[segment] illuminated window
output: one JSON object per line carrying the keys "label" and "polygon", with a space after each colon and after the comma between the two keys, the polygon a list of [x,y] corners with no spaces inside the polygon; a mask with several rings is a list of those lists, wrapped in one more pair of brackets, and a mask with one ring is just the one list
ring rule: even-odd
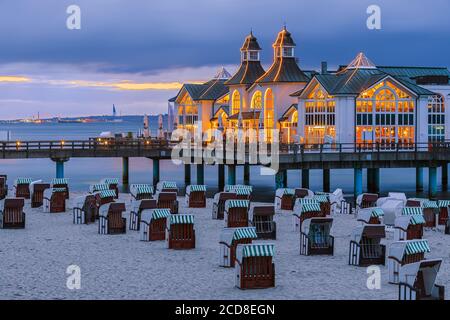
{"label": "illuminated window", "polygon": [[233,93],[232,98],[232,111],[231,113],[232,115],[237,113],[241,111],[240,110],[241,101],[239,92],[236,89]]}
{"label": "illuminated window", "polygon": [[274,97],[271,88],[267,89],[265,93],[264,114],[265,123],[264,124],[266,141],[271,142],[273,137],[272,130],[270,129],[274,129],[274,123],[275,125],[274,116],[275,118],[274,109]]}
{"label": "illuminated window", "polygon": [[251,108],[254,109],[261,109],[262,107],[262,95],[261,91],[256,91],[253,95],[251,104]]}
{"label": "illuminated window", "polygon": [[319,84],[315,87],[308,96],[308,98],[305,102],[305,131],[304,135],[306,144],[321,144],[326,141],[335,140],[335,107],[336,103],[334,97],[325,92]]}
{"label": "illuminated window", "polygon": [[379,83],[360,94],[356,101],[356,139],[357,143],[363,145],[368,144],[377,143],[381,149],[391,149],[396,147],[395,144],[399,143],[401,148],[410,148],[415,139],[415,103],[413,98],[405,91],[394,84],[391,81],[387,80]]}
{"label": "illuminated window", "polygon": [[445,105],[443,96],[439,95],[430,96],[428,99],[428,141],[432,142],[445,141]]}

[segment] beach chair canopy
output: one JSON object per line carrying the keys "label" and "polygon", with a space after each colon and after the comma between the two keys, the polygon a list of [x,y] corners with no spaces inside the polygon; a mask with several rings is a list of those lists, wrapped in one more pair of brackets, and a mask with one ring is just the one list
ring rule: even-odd
{"label": "beach chair canopy", "polygon": [[230,200],[226,200],[225,205],[225,210],[227,211],[231,208],[248,208],[250,204],[250,201],[248,200],[244,200],[232,199]]}
{"label": "beach chair canopy", "polygon": [[105,184],[109,186],[109,185],[113,184],[117,184],[119,183],[119,179],[117,178],[105,178],[100,181],[101,184]]}
{"label": "beach chair canopy", "polygon": [[170,209],[164,209],[146,209],[142,211],[141,220],[146,222],[150,224],[151,220],[156,220],[166,218],[170,216],[171,216],[171,214]]}
{"label": "beach chair canopy", "polygon": [[444,207],[448,207],[450,204],[450,200],[438,200],[438,207],[440,208]]}
{"label": "beach chair canopy", "polygon": [[301,230],[304,234],[309,235],[310,231],[310,230],[314,230],[319,225],[324,227],[323,230],[324,230],[326,235],[329,235],[332,226],[333,220],[332,218],[316,217],[315,218],[311,218],[304,220],[301,226]]}
{"label": "beach chair canopy", "polygon": [[175,214],[170,216],[170,220],[169,218],[168,221],[171,225],[176,224],[194,224],[194,215],[188,214]]}
{"label": "beach chair canopy", "polygon": [[113,203],[108,203],[101,206],[100,205],[99,212],[99,216],[106,217],[107,217],[108,214],[110,210],[119,210],[124,211],[126,210],[125,205],[125,203],[121,202],[111,202]]}
{"label": "beach chair canopy", "polygon": [[255,257],[273,257],[274,255],[274,244],[261,244],[257,243],[259,244],[241,244],[237,246],[236,253],[237,260],[242,262],[243,257],[244,258]]}
{"label": "beach chair canopy", "polygon": [[100,198],[105,199],[103,198],[114,197],[116,196],[116,194],[115,190],[103,190],[99,192],[99,194]]}
{"label": "beach chair canopy", "polygon": [[316,202],[317,203],[303,204],[301,206],[301,213],[314,212],[321,211],[320,204]]}
{"label": "beach chair canopy", "polygon": [[360,243],[361,240],[364,235],[366,238],[379,239],[385,238],[386,235],[385,230],[385,226],[383,225],[371,225],[366,224],[357,227],[353,230],[352,235],[352,240],[356,242],[356,243]]}
{"label": "beach chair canopy", "polygon": [[17,178],[15,181],[15,185],[25,184],[29,184],[32,183],[32,179],[30,178]]}
{"label": "beach chair canopy", "polygon": [[249,239],[257,239],[256,228],[254,227],[243,227],[239,228],[224,228],[221,233],[220,237],[220,241],[225,243],[230,246],[234,240]]}
{"label": "beach chair canopy", "polygon": [[249,219],[252,220],[253,220],[254,215],[263,216],[274,216],[275,214],[275,206],[271,205],[252,205],[249,211]]}
{"label": "beach chair canopy", "polygon": [[317,194],[313,196],[313,199],[320,203],[325,203],[329,202],[329,196],[325,194]]}
{"label": "beach chair canopy", "polygon": [[402,210],[402,215],[422,215],[423,213],[423,209],[420,207],[404,207]]}
{"label": "beach chair canopy", "polygon": [[68,184],[68,179],[64,178],[54,178],[53,180],[52,178],[51,184],[54,185],[59,185]]}
{"label": "beach chair canopy", "polygon": [[428,253],[431,251],[427,240],[423,239],[417,240],[413,240],[397,241],[390,244],[389,251],[389,256],[393,257],[399,261],[402,261],[405,255],[410,255],[420,253]]}
{"label": "beach chair canopy", "polygon": [[239,195],[249,195],[252,193],[253,187],[248,185],[225,185],[224,190],[226,192],[234,192]]}
{"label": "beach chair canopy", "polygon": [[358,213],[358,220],[361,220],[367,223],[369,222],[370,218],[375,217],[375,218],[379,218],[384,216],[384,212],[382,208],[376,207],[373,207],[369,208],[364,208],[359,210]]}
{"label": "beach chair canopy", "polygon": [[426,209],[430,208],[434,209],[438,209],[439,208],[438,203],[437,201],[427,200],[422,203],[422,207]]}
{"label": "beach chair canopy", "polygon": [[437,275],[440,269],[442,263],[442,259],[435,259],[431,260],[423,260],[418,262],[407,264],[401,267],[399,271],[399,278],[400,282],[406,283],[413,287],[415,283],[419,272],[422,271],[424,288],[425,290],[425,295],[431,295],[435,284]]}
{"label": "beach chair canopy", "polygon": [[405,204],[407,200],[406,195],[405,193],[395,192],[389,192],[387,196],[392,198],[402,200]]}
{"label": "beach chair canopy", "polygon": [[178,189],[177,187],[177,183],[173,181],[162,181],[157,183],[157,190],[160,191],[164,189]]}
{"label": "beach chair canopy", "polygon": [[109,190],[109,186],[106,184],[92,184],[94,185],[90,185],[89,190],[92,193],[98,192],[100,191]]}
{"label": "beach chair canopy", "polygon": [[295,189],[289,188],[280,188],[276,190],[276,197],[281,198],[285,195],[294,196],[295,194]]}
{"label": "beach chair canopy", "polygon": [[188,185],[186,188],[186,194],[190,194],[192,192],[206,192],[206,185]]}
{"label": "beach chair canopy", "polygon": [[149,184],[132,184],[130,187],[130,193],[136,196],[140,194],[148,194],[148,193],[152,194],[154,193],[153,186]]}
{"label": "beach chair canopy", "polygon": [[405,230],[407,230],[408,226],[411,225],[417,225],[424,224],[426,223],[423,214],[419,214],[417,215],[406,215],[400,216],[395,219],[395,227]]}

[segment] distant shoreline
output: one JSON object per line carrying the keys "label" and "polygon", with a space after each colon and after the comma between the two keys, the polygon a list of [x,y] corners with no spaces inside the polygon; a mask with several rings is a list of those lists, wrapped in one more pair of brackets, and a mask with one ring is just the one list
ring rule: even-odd
{"label": "distant shoreline", "polygon": [[[8,120],[4,119],[0,119],[0,124],[31,124],[54,123],[89,123],[110,122],[114,122],[126,120],[136,120],[136,118],[142,119],[145,115],[130,115],[112,116],[104,115],[98,116],[91,116],[69,117],[60,117],[44,118],[40,119],[34,118],[14,119]],[[149,120],[153,118],[158,118],[160,115],[148,115]],[[163,114],[163,118],[167,118],[167,114]]]}

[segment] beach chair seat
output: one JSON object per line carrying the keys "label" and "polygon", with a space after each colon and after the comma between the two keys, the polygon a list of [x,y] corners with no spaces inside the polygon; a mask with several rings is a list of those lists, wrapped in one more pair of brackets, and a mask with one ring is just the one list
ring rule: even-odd
{"label": "beach chair seat", "polygon": [[156,208],[152,209],[145,209],[142,211],[139,230],[140,232],[140,241],[158,241],[165,240],[166,233],[167,219],[171,216],[170,209],[161,209]]}
{"label": "beach chair seat", "polygon": [[101,206],[99,210],[99,219],[98,230],[99,234],[122,234],[126,233],[126,218],[123,218],[122,215],[126,210],[125,203],[121,202],[110,202],[112,203],[107,203]]}
{"label": "beach chair seat", "polygon": [[15,181],[14,185],[15,191],[15,197],[18,198],[30,199],[30,193],[29,186],[31,182],[32,184],[32,179],[30,178],[17,178]]}
{"label": "beach chair seat", "polygon": [[170,249],[191,249],[195,248],[195,234],[194,215],[188,214],[176,214],[166,218],[166,235],[167,247]]}
{"label": "beach chair seat", "polygon": [[366,224],[353,229],[352,238],[350,242],[349,255],[349,264],[357,266],[382,265],[385,265],[385,251],[386,253],[385,245],[381,244],[381,239],[385,238],[386,234],[384,225],[370,225]]}
{"label": "beach chair seat", "polygon": [[300,255],[334,255],[334,237],[330,235],[333,219],[331,218],[317,217],[319,218],[311,218],[304,220],[301,227],[300,238]]}
{"label": "beach chair seat", "polygon": [[399,274],[399,300],[445,300],[445,287],[436,284],[436,278],[442,264],[442,259],[433,259],[431,260],[424,260],[417,262],[407,264],[400,267]]}
{"label": "beach chair seat", "polygon": [[64,188],[66,193],[65,192],[66,199],[69,199],[70,195],[69,189],[68,180],[64,178],[53,178],[51,182],[51,187],[54,188]]}
{"label": "beach chair seat", "polygon": [[356,203],[356,211],[360,210],[358,209],[374,207],[376,206],[376,203],[379,197],[378,194],[370,193],[364,193],[362,194],[357,196]]}
{"label": "beach chair seat", "polygon": [[44,192],[45,190],[50,188],[50,184],[46,183],[42,183],[42,182],[43,181],[39,180],[37,181],[33,181],[29,186],[30,190],[31,206],[33,208],[41,207],[43,205],[44,197]]}
{"label": "beach chair seat", "polygon": [[143,200],[136,200],[132,201],[131,205],[130,218],[129,228],[130,230],[139,231],[140,227],[140,223],[143,210],[157,209],[157,201],[154,199],[145,199]]}
{"label": "beach chair seat", "polygon": [[439,225],[443,225],[445,226],[447,221],[449,217],[448,211],[450,204],[450,200],[438,200],[439,213],[438,222]]}
{"label": "beach chair seat", "polygon": [[407,240],[422,239],[424,227],[426,222],[423,213],[423,209],[419,207],[405,207],[402,210],[402,214],[395,219],[394,232],[394,240],[397,241]]}
{"label": "beach chair seat", "polygon": [[45,189],[43,199],[43,212],[50,213],[60,213],[66,211],[66,188],[48,188],[50,189]]}
{"label": "beach chair seat", "polygon": [[98,217],[98,212],[97,201],[95,195],[87,194],[87,195],[76,197],[73,209],[73,224],[87,224],[94,223]]}
{"label": "beach chair seat", "polygon": [[236,249],[237,245],[242,244],[249,244],[258,237],[256,232],[256,228],[252,227],[245,227],[241,228],[223,228],[220,237],[219,245],[220,249],[219,260],[219,265],[223,267],[235,267]]}
{"label": "beach chair seat", "polygon": [[421,261],[425,259],[425,254],[430,252],[430,248],[427,240],[409,240],[405,241],[397,241],[390,244],[389,249],[388,257],[388,261],[389,283],[395,284],[399,284],[399,276],[400,268],[404,265]]}
{"label": "beach chair seat", "polygon": [[295,189],[289,188],[280,188],[276,190],[275,199],[275,208],[278,210],[287,210],[292,211],[295,203]]}
{"label": "beach chair seat", "polygon": [[224,219],[225,203],[228,200],[237,199],[237,194],[234,192],[220,192],[215,194],[213,201],[212,216],[213,219],[217,219],[221,220]]}
{"label": "beach chair seat", "polygon": [[206,206],[206,185],[188,185],[186,188],[186,192],[185,197],[186,205],[190,208],[205,208]]}
{"label": "beach chair seat", "polygon": [[372,207],[370,208],[364,208],[359,210],[357,214],[357,221],[362,222],[362,224],[382,224],[384,213],[383,209],[378,207]]}
{"label": "beach chair seat", "polygon": [[115,201],[116,195],[115,191],[114,190],[106,189],[108,190],[104,190],[96,192],[95,191],[95,195],[97,203],[97,207],[100,208],[102,205],[110,203]]}
{"label": "beach chair seat", "polygon": [[175,192],[169,191],[171,192],[161,192],[157,193],[157,204],[158,208],[166,208],[170,209],[172,214],[177,214],[178,212],[178,206],[177,193]]}
{"label": "beach chair seat", "polygon": [[4,229],[25,229],[25,224],[26,216],[23,210],[24,206],[24,198],[5,198],[0,205],[0,227]]}
{"label": "beach chair seat", "polygon": [[118,187],[119,183],[119,179],[117,178],[105,178],[100,181],[100,184],[104,184],[107,185],[109,190],[114,190],[115,192],[115,199],[118,199],[119,195],[119,189]]}
{"label": "beach chair seat", "polygon": [[318,203],[316,199],[310,198],[297,198],[294,207],[294,211],[292,215],[292,225],[293,231],[297,232],[301,232],[301,226],[304,220],[315,217],[323,217],[321,206],[320,208],[320,203]]}
{"label": "beach chair seat", "polygon": [[231,228],[244,227],[248,227],[249,224],[248,213],[250,205],[250,200],[241,200],[237,199],[235,200],[227,200],[225,203],[224,219],[226,227]]}
{"label": "beach chair seat", "polygon": [[149,184],[132,184],[130,187],[130,193],[133,199],[136,200],[153,199],[153,186]]}
{"label": "beach chair seat", "polygon": [[158,192],[175,192],[177,195],[178,193],[178,188],[176,182],[172,181],[161,181],[157,183],[156,190]]}
{"label": "beach chair seat", "polygon": [[275,285],[275,265],[273,261],[274,251],[274,244],[239,244],[236,249],[235,280],[235,286],[241,289],[260,289],[274,287]]}
{"label": "beach chair seat", "polygon": [[256,233],[259,239],[269,239],[276,240],[276,223],[274,220],[275,211],[275,207],[271,205],[266,205],[264,206],[251,206],[249,213],[249,219],[252,226],[256,228]]}
{"label": "beach chair seat", "polygon": [[4,199],[7,195],[8,193],[7,176],[2,174],[1,176],[0,174],[0,200]]}

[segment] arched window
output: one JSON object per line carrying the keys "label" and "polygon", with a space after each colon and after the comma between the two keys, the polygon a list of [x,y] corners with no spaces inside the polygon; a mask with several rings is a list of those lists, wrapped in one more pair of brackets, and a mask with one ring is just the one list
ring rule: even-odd
{"label": "arched window", "polygon": [[395,142],[400,143],[402,148],[407,148],[412,147],[415,135],[415,115],[414,117],[415,104],[414,99],[404,90],[387,79],[360,94],[356,101],[356,141],[361,144],[370,143],[378,143],[382,149],[388,149],[395,148]]}
{"label": "arched window", "polygon": [[273,94],[272,89],[268,88],[265,93],[264,114],[265,123],[264,124],[266,141],[271,143],[273,137],[271,128],[272,129],[274,129],[274,122],[275,124],[274,117],[275,117],[274,110],[274,98]]}
{"label": "arched window", "polygon": [[232,98],[232,111],[231,113],[232,115],[240,112],[240,109],[241,101],[239,92],[236,89],[233,93]]}
{"label": "arched window", "polygon": [[256,91],[253,95],[251,104],[251,108],[254,109],[261,109],[262,107],[262,95],[261,91]]}
{"label": "arched window", "polygon": [[428,142],[436,142],[445,140],[445,105],[443,96],[439,94],[433,96],[429,96],[428,101]]}

